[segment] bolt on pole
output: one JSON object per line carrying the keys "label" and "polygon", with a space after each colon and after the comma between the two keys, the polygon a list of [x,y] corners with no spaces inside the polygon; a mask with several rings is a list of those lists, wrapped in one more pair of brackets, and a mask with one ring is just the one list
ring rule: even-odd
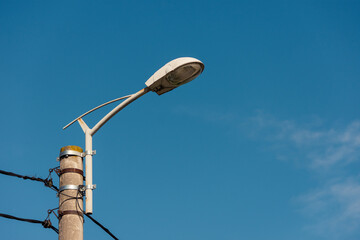
{"label": "bolt on pole", "polygon": [[83,162],[82,157],[83,149],[77,146],[66,146],[61,148],[59,157],[60,165],[59,207],[59,240],[83,240],[83,225],[84,221],[83,210],[83,201],[82,188],[84,180],[83,173]]}

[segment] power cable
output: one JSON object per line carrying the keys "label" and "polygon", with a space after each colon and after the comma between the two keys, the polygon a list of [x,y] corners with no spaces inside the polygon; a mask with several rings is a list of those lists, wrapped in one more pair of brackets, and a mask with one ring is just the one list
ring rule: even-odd
{"label": "power cable", "polygon": [[100,227],[114,239],[117,240],[119,239],[116,237],[105,227],[91,216],[90,214],[84,213],[87,217]]}
{"label": "power cable", "polygon": [[52,168],[50,169],[49,170],[49,174],[47,178],[46,179],[35,177],[28,176],[24,175],[17,174],[15,173],[2,170],[0,170],[0,174],[16,177],[21,178],[25,180],[29,180],[36,181],[44,183],[45,186],[50,188],[58,192],[59,190],[53,183],[51,175],[52,172],[58,168]]}
{"label": "power cable", "polygon": [[[17,174],[12,172],[8,172],[3,170],[0,170],[0,174],[17,177],[26,180],[30,180],[35,181],[42,182],[48,187],[58,192],[58,194],[61,194],[66,195],[63,193],[59,192],[59,190],[55,185],[54,187],[51,175],[53,171],[57,172],[58,167],[54,168],[49,169],[49,174],[47,178],[45,179],[40,178],[36,177],[32,177],[24,175]],[[51,213],[54,213],[56,217],[58,218],[54,212],[54,209],[50,210],[48,210],[48,217],[43,221],[36,220],[32,219],[28,219],[20,218],[6,214],[4,214],[0,213],[0,217],[2,217],[16,220],[34,223],[40,223],[46,228],[50,228],[54,230],[54,231],[58,233],[58,229],[53,226],[52,225],[50,221],[49,217]],[[79,190],[78,193],[76,197],[71,197],[71,199],[75,199],[77,204],[79,208],[83,213],[85,215],[97,225],[101,228],[113,238],[113,239],[118,240],[118,238],[111,233],[110,230],[105,227],[95,219],[89,214],[85,213],[81,207],[78,201],[79,197],[78,196],[79,192],[82,196],[82,194]]]}
{"label": "power cable", "polygon": [[43,221],[33,219],[29,219],[21,218],[6,214],[0,213],[0,217],[2,217],[15,220],[27,222],[32,223],[40,224],[45,228],[50,228],[58,234],[59,232],[59,231],[56,227],[52,226],[52,224],[49,218],[50,213],[49,215],[48,213],[48,217]]}
{"label": "power cable", "polygon": [[89,214],[84,212],[80,205],[78,199],[79,199],[78,196],[79,194],[83,196],[83,194],[79,189],[76,197],[76,201],[77,205],[79,208],[83,213],[85,215],[92,221],[101,228],[107,233],[114,239],[117,240],[119,240],[116,236],[111,233],[109,229],[108,229],[100,223]]}

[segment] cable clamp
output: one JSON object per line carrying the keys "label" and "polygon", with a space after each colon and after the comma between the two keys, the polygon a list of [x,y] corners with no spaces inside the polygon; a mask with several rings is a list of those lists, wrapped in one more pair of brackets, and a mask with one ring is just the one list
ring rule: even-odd
{"label": "cable clamp", "polygon": [[94,151],[86,151],[82,153],[81,152],[81,157],[86,157],[87,155],[91,155],[91,156],[96,154],[96,150],[92,150]]}
{"label": "cable clamp", "polygon": [[47,219],[42,222],[42,226],[45,228],[51,228],[52,224],[50,220],[51,219]]}

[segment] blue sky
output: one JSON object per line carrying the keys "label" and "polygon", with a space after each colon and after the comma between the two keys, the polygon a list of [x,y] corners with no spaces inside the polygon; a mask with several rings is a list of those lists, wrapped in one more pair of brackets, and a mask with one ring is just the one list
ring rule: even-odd
{"label": "blue sky", "polygon": [[[0,105],[2,112],[0,120],[1,169],[46,178],[49,168],[57,166],[56,158],[61,147],[68,145],[84,146],[84,136],[79,126],[74,125],[63,132],[62,127],[83,112],[112,99],[137,92],[154,72],[169,61],[178,57],[191,56],[204,61],[205,71],[197,80],[161,96],[150,92],[118,114],[94,136],[94,183],[98,185],[94,195],[94,216],[122,240],[151,239],[214,239],[230,240],[241,239],[256,240],[260,239],[293,240],[307,239],[354,240],[360,238],[360,115],[358,106],[360,102],[360,1],[135,1],[131,2],[109,1],[83,1],[69,2],[41,1],[0,1]],[[55,193],[37,183],[0,176],[1,187],[0,212],[28,218],[45,219],[47,209],[56,208],[58,203]],[[48,239],[57,237],[54,232],[32,224],[0,219],[0,230],[4,239]],[[85,223],[85,239],[111,239],[88,219]],[[108,107],[86,116],[85,120],[91,127],[112,108]]]}

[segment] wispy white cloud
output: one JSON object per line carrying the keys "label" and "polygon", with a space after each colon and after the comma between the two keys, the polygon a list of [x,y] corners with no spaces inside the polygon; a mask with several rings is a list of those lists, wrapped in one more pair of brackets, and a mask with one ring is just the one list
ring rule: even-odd
{"label": "wispy white cloud", "polygon": [[[270,145],[280,145],[281,147],[276,148],[278,152],[282,152],[283,159],[286,148],[298,149],[295,155],[303,157],[311,172],[315,174],[325,169],[325,173],[318,177],[318,184],[321,186],[298,198],[296,202],[300,203],[300,207],[305,215],[309,217],[310,224],[305,228],[326,237],[328,239],[356,239],[360,233],[360,178],[357,176],[352,176],[352,172],[347,170],[360,161],[360,121],[357,120],[345,125],[341,126],[326,128],[319,122],[300,125],[294,121],[284,120],[279,120],[261,113],[249,119],[254,124],[253,128],[260,134],[257,136],[264,136],[264,133]],[[288,159],[294,156],[290,154],[286,157],[286,152],[284,157]]]}
{"label": "wispy white cloud", "polygon": [[[259,141],[267,141],[272,152],[281,159],[293,159],[299,160],[308,167],[309,171],[317,175],[317,189],[313,189],[297,198],[296,202],[304,214],[309,217],[309,224],[306,228],[329,239],[357,239],[351,236],[360,236],[360,176],[354,176],[354,171],[348,171],[360,161],[360,121],[356,120],[346,124],[338,124],[330,126],[317,118],[305,123],[291,120],[281,120],[269,115],[259,112],[251,117],[245,118],[235,113],[230,113],[208,110],[200,110],[178,109],[182,114],[186,114],[219,124],[226,124],[238,129],[247,134],[252,138]],[[323,173],[319,176],[319,170]]]}
{"label": "wispy white cloud", "polygon": [[259,113],[257,116],[249,119],[255,124],[254,128],[263,135],[264,132],[267,132],[266,138],[275,143],[286,142],[287,144],[301,149],[305,156],[309,161],[309,166],[315,169],[328,168],[335,167],[339,165],[347,165],[355,161],[360,160],[360,121],[354,121],[345,126],[341,127],[326,129],[322,126],[309,123],[308,126],[300,126],[293,121],[285,120],[277,120]]}
{"label": "wispy white cloud", "polygon": [[304,207],[303,207],[302,212],[311,218],[310,223],[306,228],[319,234],[327,236],[330,239],[343,239],[352,236],[358,236],[360,233],[360,184],[357,178],[346,178],[348,179],[338,181],[330,184],[322,188],[313,191],[298,198],[298,201],[302,203]]}
{"label": "wispy white cloud", "polygon": [[[184,114],[210,122],[217,124],[229,125],[242,131],[259,140],[268,140],[271,144],[275,145],[279,144],[283,146],[283,150],[287,147],[300,150],[309,166],[314,169],[326,169],[342,165],[344,166],[356,161],[360,160],[360,120],[354,121],[346,125],[342,125],[335,127],[326,128],[320,119],[314,119],[305,123],[300,123],[290,120],[280,120],[270,115],[259,112],[253,116],[248,118],[242,117],[236,112],[227,112],[223,110],[217,110],[210,108],[200,108],[198,109],[178,106],[174,111],[179,114]],[[281,158],[288,158],[282,154],[279,154]]]}

